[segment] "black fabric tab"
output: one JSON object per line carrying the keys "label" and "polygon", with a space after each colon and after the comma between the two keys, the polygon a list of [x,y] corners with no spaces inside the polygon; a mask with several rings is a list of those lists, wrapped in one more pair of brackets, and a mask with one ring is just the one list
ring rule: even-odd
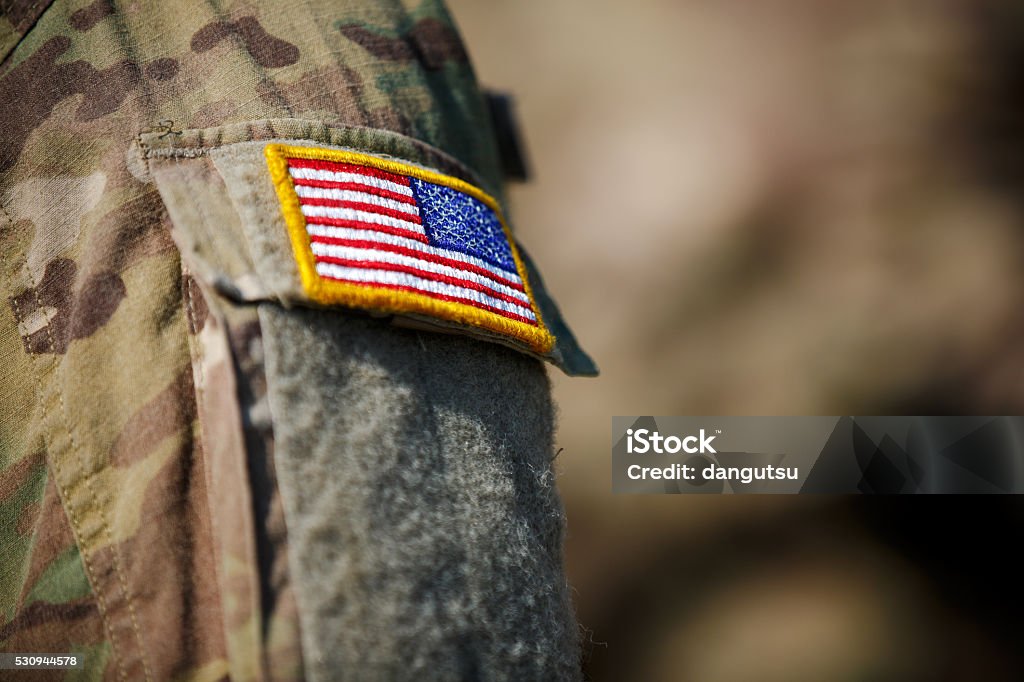
{"label": "black fabric tab", "polygon": [[514,106],[514,101],[511,95],[487,90],[486,97],[497,139],[503,172],[509,180],[524,181],[528,180],[530,175],[527,164]]}

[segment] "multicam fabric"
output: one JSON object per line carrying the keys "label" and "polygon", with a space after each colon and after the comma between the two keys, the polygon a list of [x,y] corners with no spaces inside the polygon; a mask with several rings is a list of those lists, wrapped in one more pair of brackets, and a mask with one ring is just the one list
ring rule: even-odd
{"label": "multicam fabric", "polygon": [[287,541],[278,497],[256,308],[220,306],[182,262],[163,200],[130,148],[147,137],[173,145],[184,131],[281,118],[394,131],[431,145],[471,168],[489,193],[501,195],[500,167],[487,115],[464,50],[442,5],[434,0],[365,0],[350,2],[236,0],[223,3],[11,0],[0,3],[0,447],[0,646],[5,651],[74,652],[85,656],[85,669],[68,673],[89,679],[294,679],[303,675],[297,613],[286,561]]}

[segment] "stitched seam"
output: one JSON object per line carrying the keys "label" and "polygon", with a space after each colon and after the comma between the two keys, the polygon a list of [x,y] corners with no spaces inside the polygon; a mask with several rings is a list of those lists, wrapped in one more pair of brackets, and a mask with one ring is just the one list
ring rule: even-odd
{"label": "stitched seam", "polygon": [[[204,361],[201,342],[198,337],[199,332],[194,302],[193,287],[194,278],[190,273],[184,278],[185,300],[185,309],[189,327],[193,330],[189,341],[190,353],[195,363],[199,379],[194,388],[196,396],[198,412],[197,417],[199,429],[199,437],[205,458],[211,455],[203,437],[205,430],[202,416],[202,406],[206,401]],[[215,538],[221,537],[219,531],[218,514],[211,508],[210,518],[211,528]],[[218,577],[222,577],[222,568],[218,560],[216,571]],[[208,467],[204,465],[204,470],[208,471]]]}
{"label": "stitched seam", "polygon": [[[197,404],[197,417],[199,429],[199,438],[203,449],[204,457],[209,457],[213,454],[208,447],[204,436],[206,431],[203,417],[206,394],[205,361],[202,342],[199,338],[198,326],[195,308],[193,289],[194,276],[190,273],[185,282],[185,308],[191,329],[195,330],[189,337],[190,353],[194,360],[198,377],[195,389]],[[215,546],[215,571],[217,578],[221,602],[223,602],[225,579],[222,550]],[[209,501],[210,507],[210,526],[214,538],[221,538],[219,514]],[[214,490],[210,469],[204,462],[205,477],[207,481],[206,487],[210,491]],[[230,644],[228,644],[227,657],[230,665],[231,655]],[[174,161],[176,166],[181,163],[176,157]],[[222,619],[226,616],[221,605]],[[182,267],[184,273],[185,267],[183,262]],[[213,312],[208,312],[208,317]]]}
{"label": "stitched seam", "polygon": [[[198,337],[199,333],[197,319],[195,312],[194,299],[192,284],[194,278],[182,262],[181,267],[184,276],[187,272],[188,277],[183,277],[184,282],[185,308],[188,324],[192,331],[191,337],[195,340],[189,340],[190,354],[195,359],[199,381],[195,387],[197,406],[205,401],[205,378],[202,346]],[[203,420],[199,418],[200,439],[203,443]],[[211,513],[211,527],[216,524],[216,513]],[[216,528],[214,528],[215,537],[219,537]],[[175,166],[179,166],[179,161],[175,158]],[[204,453],[208,452],[204,444],[203,449]]]}
{"label": "stitched seam", "polygon": [[[203,387],[201,391],[204,403],[206,394],[204,364],[204,360],[202,351],[203,347],[202,343],[198,341],[198,335],[196,335],[197,343],[200,381]],[[191,276],[187,289],[190,311],[193,321],[193,329],[198,328],[195,321],[194,304],[192,286],[192,281],[195,278]],[[211,223],[204,209],[204,203],[201,201],[197,203],[200,220],[204,225],[210,225]],[[215,512],[211,514],[212,520],[211,527],[212,525],[216,537],[221,537],[219,531],[219,526],[217,520],[218,514]],[[180,158],[175,158],[174,162],[176,166],[180,166]],[[208,486],[212,490],[213,486]]]}
{"label": "stitched seam", "polygon": [[[194,302],[193,287],[192,283],[194,278],[190,274],[183,278],[185,283],[185,308],[188,321],[192,332],[192,336],[198,339],[198,326]],[[199,376],[199,382],[195,389],[197,396],[200,400],[205,401],[205,387],[205,379],[202,355],[200,351],[200,345],[197,340],[196,344],[190,343],[190,349],[194,348],[194,352],[190,353],[195,359]],[[202,436],[202,420],[199,419],[200,437]],[[211,516],[211,522],[216,518],[215,514]]]}
{"label": "stitched seam", "polygon": [[[146,652],[146,647],[143,641],[131,592],[121,566],[120,553],[113,539],[111,531],[102,508],[98,506],[102,523],[114,558],[115,571],[118,577],[124,597],[128,606],[133,632],[139,649],[139,653],[144,673],[144,679],[148,681],[153,679]],[[90,493],[95,497],[90,484]],[[61,396],[61,403],[63,411],[63,400]],[[69,428],[69,436],[72,434]]]}
{"label": "stitched seam", "polygon": [[[58,383],[57,392],[64,426],[67,431],[71,446],[79,465],[86,472],[80,482],[86,487],[88,493],[96,507],[102,529],[111,548],[114,563],[114,567],[122,593],[128,608],[133,632],[140,649],[139,653],[143,665],[146,681],[151,679],[145,657],[144,649],[131,596],[122,569],[118,550],[113,538],[108,521],[91,482],[92,472],[87,470],[68,418],[63,393]],[[56,356],[55,345],[51,331],[49,320],[47,320],[46,330],[52,353]],[[36,295],[38,308],[39,304],[37,290]]]}
{"label": "stitched seam", "polygon": [[180,147],[164,149],[155,149],[140,142],[143,146],[143,156],[147,161],[152,158],[196,158],[207,155],[211,151],[218,147]]}
{"label": "stitched seam", "polygon": [[[140,150],[141,159],[145,166],[145,175],[150,184],[154,184],[150,154],[151,148],[148,143],[143,140],[143,131],[139,130],[136,140]],[[164,211],[166,215],[166,208]]]}
{"label": "stitched seam", "polygon": [[[225,124],[206,129],[184,129],[182,133],[199,134],[196,142],[177,147],[154,146],[142,141],[142,135],[151,131],[140,131],[139,140],[146,158],[159,158],[178,155],[188,157],[190,153],[198,157],[216,149],[245,142],[264,142],[276,140],[333,145],[352,149],[365,148],[366,152],[400,161],[402,157],[376,147],[368,148],[362,136],[387,133],[386,145],[392,147],[396,144],[407,144],[425,154],[424,165],[439,165],[452,169],[449,174],[462,177],[471,184],[481,186],[485,184],[475,171],[453,156],[420,140],[402,134],[371,127],[349,125],[340,120],[324,121],[314,121],[296,118],[273,118],[251,121],[244,139],[233,139],[229,142],[207,143],[202,133],[208,130],[218,131],[218,140],[220,133],[234,129],[241,124]],[[279,133],[274,126],[308,124],[301,132],[292,132]],[[269,132],[269,136],[253,130],[253,125],[265,125]],[[351,137],[359,137],[361,141],[354,141]],[[336,139],[340,135],[343,139]]]}
{"label": "stitched seam", "polygon": [[[185,305],[186,313],[192,332],[192,336],[198,339],[198,324],[195,309],[193,289],[193,278],[190,273],[185,279]],[[193,355],[196,362],[199,379],[198,386],[194,389],[200,401],[205,402],[205,378],[202,355],[199,342],[190,343],[190,347],[194,347]],[[202,419],[199,419],[200,431],[200,437],[202,437]],[[216,515],[212,514],[210,520],[215,523]]]}
{"label": "stitched seam", "polygon": [[[110,639],[112,649],[116,648],[114,630],[110,622],[106,603],[101,590],[95,587],[99,582],[88,553],[76,537],[85,570],[92,578],[93,591],[102,614],[105,628]],[[27,251],[23,265],[34,294],[37,310],[44,314],[48,341],[56,363],[55,346],[50,328],[50,320],[42,311],[41,300],[36,283],[28,263]],[[64,500],[63,508],[74,528],[78,529],[77,537],[81,538],[81,525],[72,505],[68,501],[70,497],[68,489],[55,477],[55,483],[62,493]],[[40,371],[36,371],[35,375],[38,400],[45,426],[46,405],[43,396],[43,384]],[[123,657],[115,653],[119,679],[125,680]],[[19,324],[24,320],[19,309],[16,296],[12,296],[10,300]],[[51,452],[45,427],[41,431],[41,437],[47,452]],[[35,355],[26,349],[34,369],[38,368],[38,360]],[[0,204],[0,213],[13,225],[13,220],[4,207]],[[56,388],[63,412],[63,403],[62,392],[58,383]],[[66,414],[62,414],[66,430],[67,426]],[[69,439],[74,447],[74,442],[69,430]]]}
{"label": "stitched seam", "polygon": [[[189,327],[193,330],[188,341],[191,355],[195,364],[198,380],[195,385],[197,408],[198,435],[205,459],[213,455],[204,437],[206,431],[203,416],[206,399],[206,386],[203,345],[200,339],[194,301],[193,284],[194,277],[190,274],[184,279],[185,309]],[[215,572],[220,593],[219,600],[223,603],[225,579],[223,563],[223,550],[214,546]],[[210,526],[214,538],[221,538],[219,515],[208,499],[210,507]],[[213,490],[209,467],[204,463],[207,490]],[[226,655],[230,667],[231,656],[230,643]],[[227,616],[221,603],[221,616],[222,620]]]}
{"label": "stitched seam", "polygon": [[[85,468],[82,455],[71,426],[61,388],[58,381],[57,393],[63,423],[73,452],[79,465],[85,474],[81,480],[96,507],[102,529],[111,548],[115,570],[122,593],[128,607],[132,629],[139,647],[146,680],[151,679],[132,600],[122,568],[118,550],[113,538],[106,515],[91,483],[92,472]],[[46,320],[46,332],[51,351],[56,359],[57,355],[49,318]],[[26,266],[35,294],[37,308],[41,308],[41,299],[28,268],[26,259]]]}

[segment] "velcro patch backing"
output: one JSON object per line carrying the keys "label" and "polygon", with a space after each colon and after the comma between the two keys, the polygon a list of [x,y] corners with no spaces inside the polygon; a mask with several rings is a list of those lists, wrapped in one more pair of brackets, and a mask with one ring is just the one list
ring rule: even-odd
{"label": "velcro patch backing", "polygon": [[311,300],[326,305],[337,304],[389,313],[420,315],[474,327],[507,336],[543,355],[551,350],[555,340],[542,321],[523,263],[496,201],[478,188],[459,179],[402,163],[355,152],[271,143],[264,150],[290,236],[304,290]]}

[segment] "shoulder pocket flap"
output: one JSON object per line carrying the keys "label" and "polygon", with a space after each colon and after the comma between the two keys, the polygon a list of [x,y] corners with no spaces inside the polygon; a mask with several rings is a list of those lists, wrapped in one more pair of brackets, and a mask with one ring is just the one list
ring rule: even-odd
{"label": "shoulder pocket flap", "polygon": [[395,133],[357,128],[336,128],[299,121],[279,120],[236,126],[140,136],[139,150],[169,212],[175,240],[189,269],[220,294],[238,302],[276,301],[286,306],[342,307],[390,319],[395,324],[470,335],[500,343],[548,360],[570,375],[595,375],[598,369],[577,343],[525,252],[512,236],[499,203],[468,170],[442,152]]}

